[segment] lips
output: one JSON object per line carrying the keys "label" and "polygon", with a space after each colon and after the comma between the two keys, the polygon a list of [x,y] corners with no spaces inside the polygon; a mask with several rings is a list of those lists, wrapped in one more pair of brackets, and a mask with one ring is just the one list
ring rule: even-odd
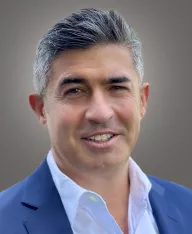
{"label": "lips", "polygon": [[82,137],[82,139],[97,141],[105,141],[110,139],[116,135],[118,135],[118,133],[113,131],[97,131],[99,132],[95,132],[89,135]]}
{"label": "lips", "polygon": [[112,148],[115,144],[114,144],[119,137],[119,133],[118,135],[117,132],[111,131],[99,131],[101,132],[96,132],[88,136],[81,138],[83,139],[86,146],[92,150],[107,150]]}
{"label": "lips", "polygon": [[114,135],[112,134],[104,134],[100,135],[95,135],[88,138],[87,137],[88,140],[97,141],[106,141],[111,139]]}

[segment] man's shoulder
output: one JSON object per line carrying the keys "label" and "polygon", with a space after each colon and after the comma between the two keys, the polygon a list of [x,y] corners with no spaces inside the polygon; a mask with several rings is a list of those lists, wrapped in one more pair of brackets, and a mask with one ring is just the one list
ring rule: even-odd
{"label": "man's shoulder", "polygon": [[40,165],[25,178],[6,189],[0,192],[0,212],[3,205],[12,204],[13,206],[13,202],[20,201],[21,203],[21,199],[26,185],[32,184],[31,183],[31,182],[35,183],[38,181],[39,177],[41,177],[45,170],[46,160],[44,160]]}
{"label": "man's shoulder", "polygon": [[175,191],[175,190],[178,191],[178,190],[182,192],[186,193],[190,195],[191,194],[192,196],[192,189],[189,188],[185,186],[174,182],[169,180],[164,179],[149,175],[148,177],[150,180],[155,182],[168,189]]}
{"label": "man's shoulder", "polygon": [[[159,178],[152,176],[148,176],[148,177],[152,183],[152,186],[154,183],[160,185],[165,191],[166,196],[170,197],[174,200],[179,200],[183,202],[181,203],[186,203],[190,200],[192,201],[192,189],[189,188],[183,185],[179,184],[176,183],[171,181],[160,178]],[[191,203],[191,208],[192,206],[192,202]]]}
{"label": "man's shoulder", "polygon": [[[39,198],[40,189],[44,197],[45,193],[41,186],[45,183],[48,188],[52,187],[48,185],[51,184],[48,180],[50,179],[48,168],[46,164],[46,160],[44,160],[32,173],[22,180],[1,192],[0,193],[0,233],[13,233],[13,230],[15,231],[14,233],[27,233],[22,222],[29,217],[34,210],[33,202],[34,200]],[[26,199],[29,199],[28,203],[26,203]],[[32,207],[33,209],[28,209]]]}
{"label": "man's shoulder", "polygon": [[22,180],[6,189],[0,192],[0,214],[5,208],[7,209],[9,205],[13,205],[14,203],[18,201],[18,202],[21,201],[22,192],[25,181],[26,180]]}
{"label": "man's shoulder", "polygon": [[23,212],[21,200],[22,200],[23,190],[25,182],[25,180],[23,180],[13,185],[0,193],[0,233],[12,233],[13,229],[19,231],[16,233],[25,233],[24,227],[22,224],[21,215],[19,214]]}

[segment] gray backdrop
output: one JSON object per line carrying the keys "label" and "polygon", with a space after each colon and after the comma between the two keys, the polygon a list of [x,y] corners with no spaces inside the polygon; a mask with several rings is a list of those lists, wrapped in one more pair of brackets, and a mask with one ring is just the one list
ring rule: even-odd
{"label": "gray backdrop", "polygon": [[142,131],[137,145],[132,155],[145,172],[183,184],[192,188],[192,129],[191,125],[192,115],[192,107],[191,103],[192,95],[191,89],[192,85],[191,69],[192,65],[192,0],[184,0],[180,1],[174,0],[77,0],[66,1],[56,0],[40,0],[36,1],[22,0],[3,0],[0,6],[0,67],[1,89],[0,123],[1,128],[0,135],[1,140],[0,151],[0,191],[22,179],[34,170],[46,155],[49,149],[49,141],[47,130],[41,127],[28,105],[28,94],[33,91],[32,82],[32,69],[37,42],[50,27],[63,17],[80,8],[93,7],[106,9],[111,8],[117,9],[136,30],[143,43],[143,47],[145,66],[145,80],[151,84],[151,92],[147,114],[142,124]]}

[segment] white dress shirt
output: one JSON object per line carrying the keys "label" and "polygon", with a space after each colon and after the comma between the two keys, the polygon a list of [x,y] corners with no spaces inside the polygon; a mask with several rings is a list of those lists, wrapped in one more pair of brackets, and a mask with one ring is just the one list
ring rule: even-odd
{"label": "white dress shirt", "polygon": [[[106,204],[102,197],[96,193],[85,189],[81,187],[72,180],[67,176],[60,171],[53,157],[51,150],[50,150],[47,156],[47,160],[51,173],[52,177],[57,189],[66,212],[74,234],[123,234],[119,226],[113,217],[109,212],[107,208]],[[129,234],[159,234],[158,229],[154,218],[152,212],[148,196],[151,188],[151,184],[149,180],[132,158],[129,158],[129,168],[130,190],[129,198],[128,219]]]}

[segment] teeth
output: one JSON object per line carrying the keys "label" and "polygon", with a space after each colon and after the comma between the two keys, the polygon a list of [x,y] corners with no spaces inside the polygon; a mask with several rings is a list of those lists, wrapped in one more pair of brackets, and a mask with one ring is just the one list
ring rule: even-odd
{"label": "teeth", "polygon": [[102,134],[104,135],[99,135],[93,136],[89,138],[90,140],[99,141],[106,141],[112,138],[113,136],[113,134]]}
{"label": "teeth", "polygon": [[102,135],[96,135],[94,138],[94,140],[99,141],[101,141],[102,137]]}

